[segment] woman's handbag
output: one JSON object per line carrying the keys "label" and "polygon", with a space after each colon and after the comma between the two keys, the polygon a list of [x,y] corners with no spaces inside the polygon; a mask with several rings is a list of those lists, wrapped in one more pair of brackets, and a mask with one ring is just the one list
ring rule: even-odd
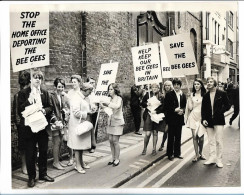
{"label": "woman's handbag", "polygon": [[85,122],[80,123],[75,130],[77,135],[81,135],[85,133],[90,131],[93,127],[93,124],[92,123],[88,121],[83,121]]}

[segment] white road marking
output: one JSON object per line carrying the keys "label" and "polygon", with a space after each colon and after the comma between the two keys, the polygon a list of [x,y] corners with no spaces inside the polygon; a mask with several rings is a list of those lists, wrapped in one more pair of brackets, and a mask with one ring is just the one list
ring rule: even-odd
{"label": "white road marking", "polygon": [[[144,187],[155,178],[163,172],[168,168],[174,163],[176,162],[174,161],[170,161],[159,170],[149,177],[143,182],[136,187],[141,188],[143,188]],[[188,153],[188,150],[189,152],[192,148],[193,150],[193,146],[192,146],[186,150],[183,154],[183,156]],[[166,159],[165,157],[164,161]]]}
{"label": "white road marking", "polygon": [[142,159],[141,159],[138,161],[149,163],[150,161]]}
{"label": "white road marking", "polygon": [[133,168],[140,169],[140,167],[132,164],[130,165],[129,166]]}
{"label": "white road marking", "polygon": [[157,188],[164,184],[168,179],[172,176],[180,169],[195,155],[195,151],[194,151],[191,153],[185,158],[184,159],[184,160],[173,169],[161,179],[152,186],[152,188]]}
{"label": "white road marking", "polygon": [[140,162],[134,162],[134,164],[139,165],[144,165],[146,163],[142,162],[144,163]]}

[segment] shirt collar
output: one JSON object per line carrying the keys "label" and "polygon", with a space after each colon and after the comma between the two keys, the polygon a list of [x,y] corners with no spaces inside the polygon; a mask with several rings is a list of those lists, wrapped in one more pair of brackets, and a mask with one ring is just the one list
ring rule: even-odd
{"label": "shirt collar", "polygon": [[175,90],[174,90],[177,95],[182,95],[183,93],[180,89],[177,93]]}

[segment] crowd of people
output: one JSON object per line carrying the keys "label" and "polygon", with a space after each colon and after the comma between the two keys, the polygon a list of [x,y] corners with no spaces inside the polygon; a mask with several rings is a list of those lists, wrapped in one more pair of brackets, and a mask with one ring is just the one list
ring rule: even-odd
{"label": "crowd of people", "polygon": [[[111,151],[111,159],[107,164],[115,167],[120,164],[120,150],[119,139],[123,132],[123,128],[125,124],[123,113],[123,99],[118,84],[112,83],[108,86],[109,102],[97,102],[94,91],[95,89],[95,79],[89,77],[84,83],[80,75],[75,75],[71,76],[72,89],[65,93],[66,82],[61,78],[54,79],[54,90],[50,93],[41,87],[43,79],[43,74],[40,70],[35,70],[30,73],[24,70],[19,77],[20,90],[14,97],[14,105],[15,123],[18,130],[18,140],[22,163],[22,169],[23,173],[28,174],[28,186],[31,187],[35,186],[36,178],[36,169],[38,166],[39,174],[39,180],[42,180],[53,183],[54,179],[47,175],[47,165],[48,133],[51,133],[53,145],[53,167],[60,170],[75,163],[74,167],[78,173],[85,174],[86,170],[91,168],[83,161],[83,152],[87,150],[92,153],[95,152],[97,137],[97,118],[99,111],[109,109],[112,111],[108,118],[108,124],[106,128],[109,140]],[[204,164],[210,164],[215,163],[219,167],[223,167],[222,159],[223,143],[223,128],[225,124],[224,112],[230,109],[231,104],[226,93],[217,86],[217,81],[212,77],[207,78],[207,91],[201,79],[195,79],[192,88],[192,93],[184,94],[181,89],[182,83],[180,79],[166,80],[162,86],[162,91],[159,84],[154,83],[149,86],[137,86],[133,85],[131,88],[131,99],[130,104],[135,126],[135,134],[142,135],[140,129],[143,118],[144,146],[141,154],[146,155],[150,138],[152,133],[152,142],[153,146],[152,155],[157,155],[158,132],[163,132],[164,135],[158,150],[162,151],[167,140],[167,155],[169,160],[172,161],[176,158],[183,159],[181,152],[181,137],[183,125],[191,129],[192,133],[194,147],[196,155],[192,161],[207,160],[203,154],[204,136],[205,132],[207,132],[210,147],[209,158]],[[46,127],[37,132],[33,132],[30,126],[25,125],[26,121],[22,113],[27,107],[34,104],[38,105],[38,111],[44,115],[48,123]],[[67,165],[61,162],[61,146],[63,142],[67,142],[69,154],[69,161]],[[231,118],[230,125],[239,112],[239,105],[233,98],[234,109],[236,110]],[[37,159],[37,148],[39,155]]]}

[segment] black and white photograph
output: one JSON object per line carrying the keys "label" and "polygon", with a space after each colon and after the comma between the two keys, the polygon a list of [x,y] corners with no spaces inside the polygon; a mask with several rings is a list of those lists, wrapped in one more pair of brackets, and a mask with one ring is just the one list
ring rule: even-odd
{"label": "black and white photograph", "polygon": [[140,2],[31,2],[19,2],[3,3],[5,20],[3,28],[8,27],[5,35],[1,39],[1,68],[3,75],[1,79],[1,90],[8,101],[1,103],[1,121],[1,180],[6,183],[1,186],[2,193],[156,193],[243,193],[241,164],[240,95],[239,45],[240,13],[239,1]]}

